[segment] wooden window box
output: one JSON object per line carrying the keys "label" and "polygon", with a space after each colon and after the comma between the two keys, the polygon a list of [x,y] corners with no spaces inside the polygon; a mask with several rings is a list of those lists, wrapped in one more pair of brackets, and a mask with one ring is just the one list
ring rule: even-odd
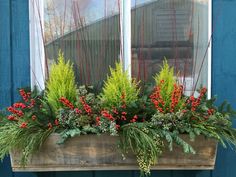
{"label": "wooden window box", "polygon": [[[39,152],[34,154],[27,166],[23,167],[19,164],[20,158],[20,154],[16,151],[11,152],[11,162],[13,171],[17,172],[26,171],[38,172],[47,171],[77,171],[100,170],[137,170],[138,166],[134,155],[130,154],[126,155],[126,159],[123,159],[121,153],[117,148],[117,141],[119,137],[110,136],[105,134],[100,136],[94,135],[88,135],[78,136],[70,139],[63,144],[57,144],[59,138],[59,134],[52,134],[47,140],[41,148]],[[217,142],[210,139],[206,139],[202,136],[197,137],[194,142],[190,142],[185,134],[181,137],[190,143],[196,151],[196,155],[183,153],[181,148],[175,145],[172,152],[167,149],[158,160],[158,164],[152,167],[152,169],[171,170],[179,170],[183,169],[188,170],[192,170],[196,169],[203,170],[207,170],[214,169],[217,146]]]}

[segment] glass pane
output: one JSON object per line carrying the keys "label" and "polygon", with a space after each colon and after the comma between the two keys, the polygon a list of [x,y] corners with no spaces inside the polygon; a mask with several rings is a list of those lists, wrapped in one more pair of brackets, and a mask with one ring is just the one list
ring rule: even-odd
{"label": "glass pane", "polygon": [[99,86],[101,85],[106,76],[109,71],[109,66],[114,66],[115,61],[119,59],[120,51],[120,46],[119,7],[119,0],[44,0],[44,31],[46,55],[49,65],[57,58],[58,51],[61,50],[64,54],[66,59],[72,60],[74,64],[77,80],[79,84],[83,84]]}
{"label": "glass pane", "polygon": [[179,73],[175,73],[181,81],[186,83],[186,90],[194,90],[195,84],[207,86],[207,57],[206,53],[208,49],[208,0],[132,0],[132,75],[137,78],[145,82],[153,82],[153,77],[160,69],[163,59],[166,58],[169,64],[175,68]]}

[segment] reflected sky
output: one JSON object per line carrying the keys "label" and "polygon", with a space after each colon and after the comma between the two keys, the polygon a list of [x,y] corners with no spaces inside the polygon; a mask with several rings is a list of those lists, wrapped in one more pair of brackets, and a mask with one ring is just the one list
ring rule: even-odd
{"label": "reflected sky", "polygon": [[[45,20],[49,19],[48,18],[48,6],[52,7],[56,12],[54,13],[57,15],[63,15],[66,9],[67,17],[69,13],[71,16],[74,12],[72,11],[77,11],[79,10],[81,16],[85,19],[87,23],[90,23],[99,19],[116,14],[119,12],[119,0],[44,0],[45,14]],[[133,7],[141,5],[145,3],[159,1],[157,0],[131,0],[132,6]]]}

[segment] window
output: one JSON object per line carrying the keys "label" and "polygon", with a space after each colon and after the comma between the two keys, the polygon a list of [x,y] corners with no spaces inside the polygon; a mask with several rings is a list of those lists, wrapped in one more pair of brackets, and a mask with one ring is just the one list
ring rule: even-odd
{"label": "window", "polygon": [[[210,87],[211,55],[210,46],[211,24],[211,4],[210,0],[65,0],[31,0],[31,44],[36,47],[30,51],[34,54],[35,61],[33,63],[44,67],[37,68],[32,65],[34,85],[41,82],[43,77],[38,78],[40,70],[45,76],[47,73],[47,69],[56,57],[59,50],[63,51],[65,58],[73,61],[75,69],[77,80],[80,84],[90,84],[100,87],[109,70],[109,66],[114,66],[115,61],[123,60],[124,67],[128,69],[132,77],[134,77],[145,82],[153,82],[152,76],[160,70],[160,66],[164,58],[168,59],[169,64],[181,72],[175,73],[180,81],[185,83],[186,87],[186,93],[190,92],[200,85],[208,86],[210,96]],[[44,56],[47,60],[38,60]]]}
{"label": "window", "polygon": [[208,52],[208,41],[209,43],[208,30],[210,21],[208,21],[209,5],[208,1],[192,0],[151,0],[147,1],[137,0],[133,0],[132,7],[132,76],[147,82],[151,82],[154,74],[160,70],[160,66],[164,58],[167,58],[169,64],[175,68],[180,73],[174,73],[177,75],[181,82],[185,82],[186,87],[186,91],[190,91],[195,90],[195,87],[202,85],[207,86],[208,82],[207,72],[208,70],[208,57],[205,52]]}

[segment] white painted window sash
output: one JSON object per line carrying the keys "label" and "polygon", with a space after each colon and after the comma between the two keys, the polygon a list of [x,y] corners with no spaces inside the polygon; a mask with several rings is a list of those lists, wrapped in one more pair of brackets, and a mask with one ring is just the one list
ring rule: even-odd
{"label": "white painted window sash", "polygon": [[211,91],[212,87],[212,0],[209,0],[208,3],[208,37],[209,41],[208,50],[208,77],[207,75],[208,86],[207,84],[208,91],[207,96],[208,94],[208,99],[210,99],[212,95],[212,89]]}
{"label": "white painted window sash", "polygon": [[131,0],[121,0],[121,9],[120,13],[121,19],[120,23],[121,29],[121,61],[123,61],[123,66],[125,71],[128,71],[128,75],[129,75],[131,79],[131,42]]}
{"label": "white painted window sash", "polygon": [[31,88],[35,87],[35,86],[40,90],[44,90],[45,86],[45,54],[44,50],[43,33],[43,25],[42,25],[44,14],[43,16],[44,12],[43,0],[29,0],[29,17],[30,37],[30,63],[31,83]]}
{"label": "white painted window sash", "polygon": [[[43,0],[29,0],[29,4],[30,36],[30,52],[31,74],[31,87],[38,86],[39,89],[44,89],[45,87],[44,82],[45,84],[45,61],[44,48],[42,32],[43,28],[43,24],[40,24],[40,20],[43,22]],[[127,70],[130,77],[131,77],[131,18],[131,0],[120,0],[120,14],[121,18],[120,22],[121,32],[121,51],[120,53],[121,61],[123,61],[124,70]],[[208,37],[209,41],[208,50],[208,74],[207,78],[208,82],[207,84],[208,90],[208,97],[211,98],[211,89],[212,65],[212,0],[208,0]],[[40,19],[39,18],[40,15]]]}

